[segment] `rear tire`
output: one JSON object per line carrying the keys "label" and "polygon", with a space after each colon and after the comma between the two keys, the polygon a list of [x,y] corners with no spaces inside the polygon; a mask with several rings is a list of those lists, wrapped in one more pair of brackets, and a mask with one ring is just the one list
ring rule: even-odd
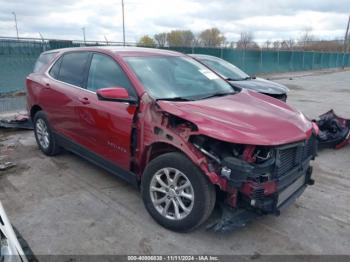
{"label": "rear tire", "polygon": [[215,204],[216,196],[214,185],[210,183],[201,170],[190,161],[187,157],[180,153],[172,152],[160,156],[151,161],[144,171],[141,187],[143,200],[145,207],[150,214],[160,225],[173,231],[184,232],[192,230],[201,225],[211,214]]}
{"label": "rear tire", "polygon": [[36,140],[37,143],[41,151],[45,154],[49,156],[53,156],[58,154],[61,150],[60,146],[58,145],[54,135],[51,129],[45,113],[42,111],[40,111],[35,114],[34,119],[34,132]]}

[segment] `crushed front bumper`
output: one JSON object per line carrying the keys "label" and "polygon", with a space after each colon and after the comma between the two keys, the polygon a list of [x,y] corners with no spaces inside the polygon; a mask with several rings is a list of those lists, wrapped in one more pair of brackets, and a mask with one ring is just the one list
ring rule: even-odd
{"label": "crushed front bumper", "polygon": [[276,182],[277,186],[277,191],[270,195],[266,196],[262,194],[260,188],[253,190],[251,195],[249,196],[241,194],[240,205],[242,207],[248,208],[252,208],[256,209],[263,214],[274,214],[279,215],[281,210],[287,207],[291,204],[304,192],[305,188],[309,185],[313,185],[315,181],[311,178],[312,172],[312,166],[307,166],[305,170],[298,171],[288,177],[284,180]]}
{"label": "crushed front bumper", "polygon": [[[237,159],[229,158],[223,161],[226,168],[231,170],[231,174],[228,178],[229,185],[236,191],[234,201],[222,205],[223,214],[221,219],[213,223],[210,227],[217,231],[229,231],[243,226],[252,219],[261,216],[269,214],[279,215],[282,210],[294,202],[304,191],[307,186],[315,184],[312,178],[312,168],[309,163],[316,156],[317,148],[317,142],[315,137],[311,137],[308,141],[282,146],[275,149],[275,157],[262,164],[250,164]],[[259,178],[265,174],[269,174],[269,179],[259,183]]]}
{"label": "crushed front bumper", "polygon": [[293,203],[304,191],[308,185],[313,185],[315,181],[311,178],[312,172],[312,167],[309,165],[305,172],[295,173],[298,175],[292,183],[273,194],[267,197],[263,197],[257,198],[257,192],[252,193],[256,198],[250,198],[241,194],[240,196],[239,207],[233,208],[226,204],[221,204],[222,217],[210,224],[207,228],[219,232],[230,232],[243,227],[249,222],[269,214],[280,215],[281,211]]}

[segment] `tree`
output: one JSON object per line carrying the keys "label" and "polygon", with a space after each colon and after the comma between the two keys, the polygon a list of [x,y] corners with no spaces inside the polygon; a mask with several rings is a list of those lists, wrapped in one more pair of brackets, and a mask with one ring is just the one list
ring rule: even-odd
{"label": "tree", "polygon": [[295,45],[295,41],[292,39],[288,39],[290,40],[285,40],[281,42],[281,48],[284,49],[293,49]]}
{"label": "tree", "polygon": [[155,33],[154,38],[156,41],[158,46],[160,47],[164,47],[166,45],[167,41],[167,33],[163,32],[163,33],[156,34]]}
{"label": "tree", "polygon": [[137,44],[137,46],[141,46],[154,47],[156,46],[156,43],[154,39],[147,35],[145,35],[141,37]]}
{"label": "tree", "polygon": [[311,43],[316,40],[312,33],[312,28],[310,27],[306,27],[304,30],[304,31],[300,37],[298,42],[299,42],[304,49],[308,46],[313,44]]}
{"label": "tree", "polygon": [[184,44],[184,46],[189,47],[191,47],[192,46],[195,39],[195,37],[192,31],[188,30],[184,30],[186,31],[182,31],[182,35]]}
{"label": "tree", "polygon": [[256,48],[260,47],[253,41],[254,38],[253,33],[249,32],[241,32],[240,37],[240,39],[237,43],[237,48],[244,49],[252,48]]}
{"label": "tree", "polygon": [[193,42],[195,38],[193,32],[189,30],[172,30],[171,32],[167,34],[167,41],[169,46],[172,47],[188,47],[192,46]]}
{"label": "tree", "polygon": [[222,34],[218,28],[211,28],[203,31],[199,34],[199,39],[202,46],[209,47],[216,47],[220,46],[225,42],[225,38]]}
{"label": "tree", "polygon": [[271,41],[270,40],[266,40],[265,43],[265,45],[264,45],[266,49],[269,49],[271,44]]}
{"label": "tree", "polygon": [[277,41],[277,40],[273,42],[273,48],[276,50],[280,48],[280,41]]}

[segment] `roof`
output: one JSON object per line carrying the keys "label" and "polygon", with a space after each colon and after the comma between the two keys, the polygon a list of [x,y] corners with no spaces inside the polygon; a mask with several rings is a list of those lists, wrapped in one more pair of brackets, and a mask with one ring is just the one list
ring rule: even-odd
{"label": "roof", "polygon": [[189,56],[200,59],[201,58],[205,59],[203,58],[205,58],[213,60],[217,60],[221,58],[215,56],[203,54],[188,54]]}
{"label": "roof", "polygon": [[44,53],[57,52],[82,51],[82,50],[87,51],[96,51],[103,50],[113,52],[124,55],[161,55],[176,56],[180,56],[185,55],[179,52],[162,49],[152,48],[139,47],[119,46],[93,46],[89,47],[79,47],[65,48],[48,51]]}

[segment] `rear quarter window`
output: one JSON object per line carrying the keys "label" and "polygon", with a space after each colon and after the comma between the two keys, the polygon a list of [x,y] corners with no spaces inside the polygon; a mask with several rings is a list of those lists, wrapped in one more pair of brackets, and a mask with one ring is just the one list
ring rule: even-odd
{"label": "rear quarter window", "polygon": [[49,73],[53,78],[58,79],[60,68],[62,60],[62,57],[60,57],[55,63],[52,67]]}
{"label": "rear quarter window", "polygon": [[34,66],[33,72],[35,73],[38,72],[46,66],[54,57],[57,53],[58,52],[52,52],[48,53],[44,53],[40,55],[36,62]]}

